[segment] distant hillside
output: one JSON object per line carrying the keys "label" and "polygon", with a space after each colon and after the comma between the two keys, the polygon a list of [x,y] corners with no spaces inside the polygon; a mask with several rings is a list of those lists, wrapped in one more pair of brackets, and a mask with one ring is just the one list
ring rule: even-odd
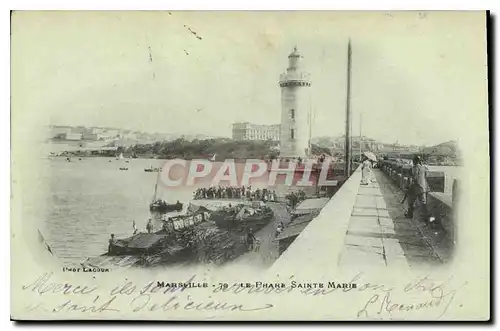
{"label": "distant hillside", "polygon": [[454,157],[459,157],[460,154],[457,142],[455,141],[449,141],[431,147],[427,147],[423,148],[422,152],[425,154],[428,154],[432,156],[435,155]]}

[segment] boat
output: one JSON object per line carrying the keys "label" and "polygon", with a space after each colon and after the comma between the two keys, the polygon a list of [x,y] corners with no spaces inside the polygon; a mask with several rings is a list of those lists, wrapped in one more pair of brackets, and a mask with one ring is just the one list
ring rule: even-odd
{"label": "boat", "polygon": [[153,168],[152,166],[149,168],[145,168],[144,171],[147,172],[161,172],[162,170],[162,168]]}
{"label": "boat", "polygon": [[163,221],[163,228],[153,233],[136,233],[127,238],[121,239],[116,239],[112,238],[109,243],[108,252],[103,254],[103,256],[115,256],[128,255],[132,256],[141,255],[152,255],[162,253],[164,254],[168,252],[171,255],[181,252],[187,248],[188,243],[180,239],[194,228],[207,220],[209,216],[209,211],[203,208],[201,208],[195,212],[190,214],[171,217]]}
{"label": "boat", "polygon": [[210,216],[210,211],[204,207],[200,207],[195,211],[187,214],[168,217],[162,221],[164,226],[162,230],[155,232],[159,234],[162,233],[171,233],[175,231],[181,231],[207,221]]}
{"label": "boat", "polygon": [[215,223],[220,229],[235,230],[241,230],[248,229],[252,232],[256,232],[268,224],[273,220],[274,216],[272,209],[264,204],[259,206],[251,205],[239,204],[237,205],[225,206],[211,213],[209,219]]}
{"label": "boat", "polygon": [[207,211],[202,209],[193,214],[169,218],[164,221],[163,229],[154,233],[140,233],[124,239],[116,239],[112,236],[109,242],[108,251],[94,260],[101,261],[117,260],[120,266],[129,267],[153,267],[162,265],[179,266],[193,263],[212,263],[220,265],[232,260],[249,250],[241,237],[240,233],[219,228],[207,220]]}
{"label": "boat", "polygon": [[166,200],[159,199],[157,198],[158,188],[158,183],[160,179],[160,172],[158,172],[157,181],[156,181],[154,193],[152,201],[150,204],[150,211],[152,212],[167,213],[177,211],[182,211],[183,207],[183,204],[178,201],[174,204],[170,204],[165,201]]}
{"label": "boat", "polygon": [[160,249],[163,248],[165,240],[167,236],[166,234],[146,233],[138,233],[128,238],[112,240],[110,241],[107,255],[138,255],[150,253],[154,253]]}
{"label": "boat", "polygon": [[128,170],[128,167],[121,167],[118,169],[124,171]]}
{"label": "boat", "polygon": [[150,204],[150,211],[152,211],[162,213],[167,213],[177,211],[181,212],[183,208],[183,204],[178,201],[174,204],[172,204],[168,203],[164,200],[159,199],[154,201]]}

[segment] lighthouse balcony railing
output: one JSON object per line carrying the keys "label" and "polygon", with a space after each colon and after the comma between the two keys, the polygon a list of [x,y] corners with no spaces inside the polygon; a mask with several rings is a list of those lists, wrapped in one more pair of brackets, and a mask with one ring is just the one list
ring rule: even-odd
{"label": "lighthouse balcony railing", "polygon": [[293,80],[302,81],[308,81],[310,78],[310,74],[308,73],[303,73],[289,72],[287,73],[282,73],[280,76],[280,82],[287,81],[295,81]]}

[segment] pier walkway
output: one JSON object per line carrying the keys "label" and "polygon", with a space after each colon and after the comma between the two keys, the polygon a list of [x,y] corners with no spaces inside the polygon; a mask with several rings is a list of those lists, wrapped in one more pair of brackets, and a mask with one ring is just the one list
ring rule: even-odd
{"label": "pier walkway", "polygon": [[393,268],[399,272],[404,270],[432,268],[447,262],[452,254],[453,247],[447,233],[442,228],[436,229],[422,221],[404,217],[405,207],[401,202],[405,194],[381,171],[374,168],[372,181],[367,185],[361,185],[361,169],[358,168],[343,185],[327,204],[320,213],[301,233],[274,263],[270,270],[272,272],[287,270],[293,271],[298,265],[308,266],[315,270],[319,268],[332,270],[337,269],[356,270],[368,268]]}
{"label": "pier walkway", "polygon": [[406,268],[416,265],[420,266],[441,264],[442,261],[433,246],[433,239],[434,231],[426,231],[426,225],[417,223],[413,220],[405,217],[402,202],[403,194],[396,191],[393,184],[380,171],[375,169],[374,174],[375,178],[367,185],[360,185],[349,222],[348,230],[345,237],[345,243],[339,259],[339,266],[354,265],[370,265]]}

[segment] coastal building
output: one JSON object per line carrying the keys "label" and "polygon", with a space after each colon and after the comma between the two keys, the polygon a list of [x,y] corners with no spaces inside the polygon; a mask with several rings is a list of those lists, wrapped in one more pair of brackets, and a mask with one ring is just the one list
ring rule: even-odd
{"label": "coastal building", "polygon": [[66,140],[77,141],[82,140],[82,133],[69,133],[65,135],[64,139]]}
{"label": "coastal building", "polygon": [[99,130],[95,128],[86,128],[82,135],[82,139],[84,140],[88,140],[95,141],[99,140],[101,130]]}
{"label": "coastal building", "polygon": [[232,138],[236,140],[269,140],[278,141],[280,136],[280,125],[264,125],[254,124],[247,122],[240,122],[232,124]]}
{"label": "coastal building", "polygon": [[303,58],[296,46],[288,58],[288,67],[285,72],[280,75],[279,85],[281,88],[281,101],[282,105],[281,116],[280,149],[280,157],[307,157],[310,153],[311,125],[311,106],[310,93],[311,81],[308,73],[303,70]]}
{"label": "coastal building", "polygon": [[71,131],[71,127],[69,126],[51,126],[50,129],[50,138],[55,139],[65,139],[66,135],[70,133]]}
{"label": "coastal building", "polygon": [[82,126],[78,126],[76,127],[72,127],[71,129],[71,133],[74,134],[81,134],[81,135],[86,132],[87,128]]}

